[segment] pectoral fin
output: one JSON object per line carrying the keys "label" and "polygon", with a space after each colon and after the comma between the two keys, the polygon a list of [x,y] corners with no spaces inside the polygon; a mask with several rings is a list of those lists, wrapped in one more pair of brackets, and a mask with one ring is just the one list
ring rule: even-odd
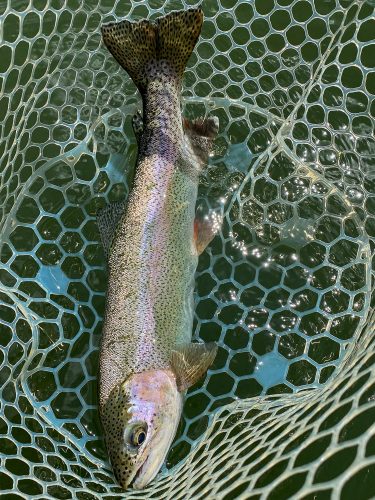
{"label": "pectoral fin", "polygon": [[97,214],[97,223],[100,235],[101,240],[106,258],[108,259],[110,249],[117,225],[125,209],[126,205],[126,201],[121,201],[119,202],[114,202],[106,206],[100,210]]}
{"label": "pectoral fin", "polygon": [[217,345],[213,342],[208,343],[191,343],[171,352],[171,367],[175,375],[178,391],[182,392],[186,390],[200,379],[207,370],[214,360],[217,352]]}

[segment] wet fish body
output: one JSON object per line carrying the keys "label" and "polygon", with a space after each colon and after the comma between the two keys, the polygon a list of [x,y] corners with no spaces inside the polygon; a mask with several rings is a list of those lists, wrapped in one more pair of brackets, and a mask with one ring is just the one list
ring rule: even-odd
{"label": "wet fish body", "polygon": [[108,261],[108,284],[105,316],[100,354],[99,395],[100,411],[109,456],[119,483],[125,488],[133,481],[134,488],[144,488],[157,473],[173,440],[182,411],[182,396],[185,390],[202,376],[215,357],[217,347],[213,344],[192,344],[194,274],[199,254],[216,233],[213,225],[196,219],[195,210],[199,173],[208,156],[218,125],[214,119],[203,119],[191,122],[182,119],[180,97],[183,70],[199,35],[203,19],[201,9],[172,13],[153,24],[147,21],[137,23],[123,22],[104,26],[102,30],[104,43],[130,75],[141,93],[143,104],[143,125],[138,115],[133,123],[138,142],[138,156],[135,181],[127,203],[115,204],[104,209],[97,219]]}

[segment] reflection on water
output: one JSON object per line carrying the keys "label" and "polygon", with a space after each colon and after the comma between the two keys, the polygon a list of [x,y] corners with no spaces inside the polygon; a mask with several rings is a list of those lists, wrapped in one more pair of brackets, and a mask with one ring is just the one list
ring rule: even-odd
{"label": "reflection on water", "polygon": [[56,266],[41,266],[36,277],[36,281],[40,283],[43,287],[47,291],[52,294],[66,294],[68,288],[69,280],[67,276],[63,273],[60,267]]}
{"label": "reflection on water", "polygon": [[266,391],[271,388],[280,384],[283,384],[289,364],[286,358],[276,352],[271,352],[266,354],[265,354],[257,364],[254,371],[254,377],[261,385]]}
{"label": "reflection on water", "polygon": [[292,218],[284,223],[280,230],[280,239],[283,244],[289,245],[293,247],[299,248],[303,246],[310,241],[314,240],[314,233],[315,231],[314,222],[312,219]]}
{"label": "reflection on water", "polygon": [[[183,447],[188,434],[209,404],[217,407],[235,398],[290,392],[324,383],[339,364],[347,346],[367,312],[369,283],[367,262],[368,248],[362,229],[350,207],[330,184],[279,149],[269,156],[249,149],[248,142],[254,131],[248,126],[242,142],[232,145],[226,132],[220,133],[226,156],[215,154],[202,182],[198,206],[206,213],[225,213],[222,229],[200,260],[197,275],[196,336],[204,340],[216,340],[220,347],[219,354],[206,379],[190,390],[185,408],[195,408],[195,413],[185,414],[185,427],[175,446]],[[47,420],[54,423],[64,422],[64,432],[74,436],[75,443],[99,459],[105,459],[96,410],[97,355],[104,307],[105,278],[103,255],[99,246],[95,218],[96,211],[107,202],[120,200],[125,196],[132,177],[136,151],[130,128],[130,118],[137,106],[131,104],[119,112],[111,112],[96,120],[88,133],[88,142],[84,141],[58,159],[48,161],[22,186],[22,200],[37,198],[37,205],[22,203],[12,209],[20,223],[17,227],[5,225],[3,241],[9,239],[14,248],[27,253],[35,268],[33,281],[21,286],[31,311],[39,317],[32,324],[38,333],[32,340],[33,348],[23,369],[24,389]],[[228,129],[237,121],[233,103],[219,99],[215,108],[210,100],[210,112],[219,116]],[[120,147],[108,153],[108,138],[113,126],[124,134]],[[199,116],[206,101],[187,101],[190,114]],[[249,118],[253,107],[238,103],[238,119]],[[265,112],[265,121],[253,121],[257,130],[270,127],[271,117]],[[9,269],[21,273],[16,255],[10,259]],[[347,310],[355,320],[345,323],[342,314]],[[92,151],[92,140],[100,152],[95,156]],[[328,319],[324,326],[319,323],[323,315]],[[340,334],[345,327],[346,337]],[[171,457],[180,455],[174,451]]]}
{"label": "reflection on water", "polygon": [[[280,45],[280,30],[268,36],[258,15],[255,25],[252,18],[256,9],[264,10],[261,16],[268,19],[268,6],[241,4],[230,15],[227,7],[205,4],[207,18],[202,40],[185,75],[185,114],[191,118],[213,114],[220,119],[220,136],[209,168],[203,173],[199,203],[208,210],[224,206],[225,214],[222,230],[200,259],[197,273],[195,339],[219,342],[219,354],[206,378],[188,393],[180,435],[169,460],[170,466],[185,456],[207,428],[210,411],[235,399],[288,392],[323,385],[341,364],[368,314],[370,286],[368,234],[374,236],[371,169],[373,123],[367,114],[365,91],[343,93],[348,67],[327,66],[320,76],[318,44],[301,42],[294,29],[288,31],[287,47]],[[4,351],[1,368],[2,397],[7,403],[7,419],[11,422],[23,391],[44,420],[60,431],[85,454],[106,463],[97,411],[96,388],[99,344],[104,307],[105,267],[94,216],[104,204],[125,198],[132,178],[136,149],[129,120],[139,104],[125,74],[101,52],[98,26],[113,6],[91,2],[85,22],[71,6],[44,10],[46,2],[34,2],[32,7],[40,13],[22,13],[23,33],[31,42],[4,47],[0,61],[7,106],[18,118],[17,128],[10,117],[4,121],[4,172],[1,199],[1,341]],[[148,16],[148,6],[125,1],[126,14],[134,18]],[[14,42],[14,15],[5,17],[5,41]],[[237,15],[243,21],[227,36],[222,33]],[[338,28],[342,17],[328,17],[331,30]],[[29,3],[20,1],[11,6],[21,12],[30,8]],[[124,16],[123,5],[117,5],[116,15]],[[298,4],[293,14],[305,16]],[[48,43],[38,35],[39,26]],[[25,63],[30,54],[34,66]],[[249,29],[261,30],[254,37]],[[272,16],[273,22],[281,21],[280,16]],[[353,64],[355,78],[359,65]],[[22,381],[22,390],[13,382]]]}

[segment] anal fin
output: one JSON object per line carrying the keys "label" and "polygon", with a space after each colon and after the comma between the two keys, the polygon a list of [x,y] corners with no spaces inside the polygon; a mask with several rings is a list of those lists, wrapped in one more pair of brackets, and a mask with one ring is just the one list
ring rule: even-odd
{"label": "anal fin", "polygon": [[195,153],[202,163],[207,163],[208,158],[213,148],[213,143],[218,133],[219,127],[219,119],[215,116],[205,118],[200,118],[193,120],[183,119],[183,124],[186,135],[188,136],[192,147]]}
{"label": "anal fin", "polygon": [[204,374],[215,359],[217,352],[217,345],[213,342],[208,343],[193,343],[182,346],[171,353],[171,368],[176,378],[176,382],[179,392],[183,392],[196,383]]}
{"label": "anal fin", "polygon": [[126,206],[126,201],[125,200],[121,201],[112,203],[99,210],[97,214],[97,223],[104,252],[106,259],[108,259],[110,249],[115,232],[117,226],[121,217],[125,210]]}

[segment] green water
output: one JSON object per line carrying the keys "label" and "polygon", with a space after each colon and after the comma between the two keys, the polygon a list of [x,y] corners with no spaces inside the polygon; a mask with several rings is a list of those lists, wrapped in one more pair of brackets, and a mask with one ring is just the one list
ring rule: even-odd
{"label": "green water", "polygon": [[[366,218],[366,231],[373,237],[373,207],[368,203],[363,211],[357,155],[364,154],[364,169],[372,169],[367,141],[357,142],[355,155],[344,133],[350,122],[340,106],[357,115],[351,129],[361,133],[373,124],[365,112],[370,106],[365,94],[356,90],[363,78],[355,68],[344,72],[341,82],[350,90],[344,97],[337,83],[336,65],[328,63],[321,79],[325,89],[312,88],[306,119],[314,128],[308,130],[302,119],[304,110],[297,104],[320,58],[319,51],[327,45],[328,27],[339,27],[343,17],[334,13],[327,20],[311,19],[312,8],[308,2],[279,1],[280,10],[265,21],[276,2],[205,1],[203,8],[206,17],[200,42],[190,60],[184,79],[184,114],[192,118],[211,113],[220,117],[220,132],[210,167],[201,178],[199,207],[222,207],[229,214],[218,237],[201,257],[197,272],[195,338],[219,342],[219,352],[208,377],[189,391],[176,443],[167,459],[170,467],[189,454],[193,442],[204,434],[214,409],[240,398],[292,392],[300,388],[319,386],[333,375],[368,303],[364,288],[367,278],[363,263],[346,274],[349,292],[335,296],[320,291],[337,278],[332,267],[305,274],[328,251],[336,266],[359,255],[356,241],[332,243],[341,231],[353,239],[360,235],[362,221]],[[106,284],[105,265],[95,220],[96,210],[127,195],[134,173],[136,147],[129,119],[139,104],[134,87],[100,44],[99,23],[111,20],[112,2],[49,1],[33,1],[34,12],[27,10],[30,2],[12,1],[12,13],[3,14],[3,45],[0,49],[2,140],[2,149],[10,148],[1,165],[0,205],[4,221],[21,191],[21,196],[6,243],[1,246],[1,283],[22,293],[19,298],[40,318],[37,330],[32,330],[28,322],[15,317],[12,299],[0,292],[0,342],[16,377],[24,368],[22,358],[29,374],[23,382],[33,403],[59,428],[60,426],[94,457],[106,459],[96,407],[98,354]],[[262,177],[246,177],[251,169],[267,169],[258,161],[294,108],[296,124],[289,135],[296,143],[295,156],[307,162],[315,160],[310,143],[320,146],[320,174],[343,190],[357,208],[357,219],[344,227],[332,217],[321,224],[322,245],[304,240],[312,223],[310,213],[320,214],[318,201],[299,205],[299,217],[308,212],[303,226],[290,222],[281,246],[270,225],[264,225],[262,234],[254,234],[250,229],[263,221],[264,207],[275,200],[275,184]],[[344,313],[357,288],[358,292],[351,301],[352,312],[332,326],[330,338],[319,337],[327,328],[324,312]],[[282,156],[266,170],[274,181],[293,168]],[[159,1],[133,6],[132,19],[148,18],[148,8],[159,8]],[[347,43],[338,58],[344,64],[356,62],[356,44]],[[332,214],[344,216],[345,208],[339,194],[327,201]],[[289,300],[296,301],[302,318],[296,328],[297,315],[288,310],[272,313]],[[280,205],[266,216],[288,221],[289,206]],[[332,2],[317,2],[318,14],[330,16]],[[113,13],[121,17],[131,8],[131,2],[119,2]],[[10,384],[3,392],[3,406],[9,408],[14,389]],[[371,40],[371,26],[364,22],[360,32],[361,42]],[[284,271],[296,252],[303,265]],[[318,291],[299,291],[312,278]],[[370,66],[370,54],[363,48],[360,62]],[[298,187],[284,185],[299,204]],[[168,2],[168,11],[185,7],[182,2]],[[243,203],[241,210],[232,199],[239,189]],[[24,474],[22,462],[14,463],[13,474]],[[21,30],[23,39],[15,46],[13,63],[11,47]],[[9,368],[3,364],[0,375],[5,382],[9,376]],[[306,23],[310,41],[304,43],[305,32],[300,23]],[[18,115],[23,132],[15,139]],[[368,15],[370,5],[363,4],[361,17]],[[370,92],[374,82],[368,78],[364,87]],[[375,187],[367,180],[367,192],[374,193]],[[33,494],[31,481],[22,492]],[[245,258],[240,245],[245,245],[250,254]],[[327,117],[320,100],[331,109]],[[326,190],[324,183],[315,183],[316,189]],[[271,266],[260,268],[272,256]],[[350,40],[350,20],[345,37]],[[19,341],[10,343],[14,332]],[[35,110],[26,113],[31,102]],[[331,145],[342,152],[338,156]]]}

